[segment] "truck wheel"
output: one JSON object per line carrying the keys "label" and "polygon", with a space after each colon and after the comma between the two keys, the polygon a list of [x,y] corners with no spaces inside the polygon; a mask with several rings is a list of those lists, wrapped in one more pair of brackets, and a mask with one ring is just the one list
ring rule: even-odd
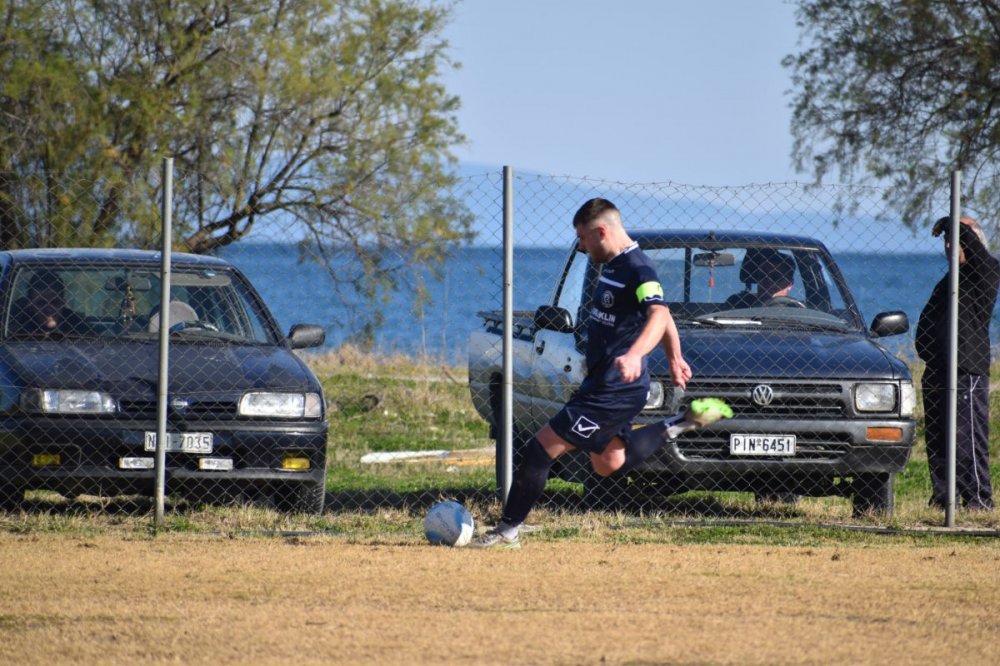
{"label": "truck wheel", "polygon": [[863,473],[855,476],[852,484],[853,488],[853,517],[859,517],[877,515],[888,518],[892,516],[894,507],[894,475],[890,473]]}

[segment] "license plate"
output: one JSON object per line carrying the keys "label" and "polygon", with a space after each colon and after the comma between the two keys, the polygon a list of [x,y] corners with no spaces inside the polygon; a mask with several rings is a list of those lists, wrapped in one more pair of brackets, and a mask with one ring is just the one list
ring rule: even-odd
{"label": "license plate", "polygon": [[[166,452],[177,452],[207,454],[213,451],[213,433],[186,432],[180,433],[173,433],[167,433]],[[145,451],[156,451],[157,432],[145,432],[144,447]]]}
{"label": "license plate", "polygon": [[730,434],[730,455],[749,456],[791,456],[795,454],[796,436],[792,435],[760,434]]}

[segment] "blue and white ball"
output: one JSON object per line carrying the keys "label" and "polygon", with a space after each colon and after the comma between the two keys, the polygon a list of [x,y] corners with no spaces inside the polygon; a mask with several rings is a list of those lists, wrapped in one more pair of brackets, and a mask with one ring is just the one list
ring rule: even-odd
{"label": "blue and white ball", "polygon": [[474,520],[472,515],[465,506],[456,501],[448,500],[436,503],[429,510],[424,520],[424,533],[430,543],[434,545],[443,545],[457,547],[466,546],[470,541],[474,533]]}

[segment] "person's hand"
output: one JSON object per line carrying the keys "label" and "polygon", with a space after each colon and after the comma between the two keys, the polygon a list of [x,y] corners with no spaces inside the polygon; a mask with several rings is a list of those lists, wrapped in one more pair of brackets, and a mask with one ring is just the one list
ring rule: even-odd
{"label": "person's hand", "polygon": [[683,390],[686,388],[686,383],[693,375],[691,368],[685,360],[682,358],[670,364],[673,384]]}
{"label": "person's hand", "polygon": [[642,364],[643,360],[641,356],[637,356],[629,353],[614,358],[614,364],[624,382],[630,383],[638,379],[642,374]]}
{"label": "person's hand", "polygon": [[[939,218],[933,227],[931,232],[934,237],[940,236],[949,227],[951,219],[950,216]],[[960,223],[965,225],[978,232],[981,229],[978,223],[974,218],[968,217],[960,217]]]}

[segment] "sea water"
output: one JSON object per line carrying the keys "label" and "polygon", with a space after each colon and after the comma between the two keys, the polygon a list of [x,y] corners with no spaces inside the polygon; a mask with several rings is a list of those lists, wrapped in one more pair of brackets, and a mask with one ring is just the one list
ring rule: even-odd
{"label": "sea water", "polygon": [[[433,272],[400,268],[400,285],[394,289],[381,291],[374,303],[347,290],[334,290],[327,267],[311,261],[300,262],[295,245],[276,243],[241,243],[225,249],[221,254],[244,272],[263,296],[285,333],[294,323],[314,323],[325,327],[327,349],[364,336],[376,351],[430,356],[459,364],[466,362],[468,335],[481,324],[479,311],[501,309],[503,301],[502,253],[499,248],[458,248]],[[833,253],[867,324],[880,311],[903,310],[909,318],[911,330],[906,334],[881,340],[893,353],[912,359],[914,334],[918,316],[934,284],[944,276],[948,265],[942,254],[845,253]],[[530,310],[549,301],[567,260],[568,248],[519,248],[515,250],[513,288],[515,310]],[[361,275],[349,252],[334,258],[333,273],[342,279]],[[1000,339],[1000,318],[995,312],[992,336],[995,347]],[[376,313],[382,317],[378,327],[365,326]],[[419,284],[423,284],[424,298],[417,297]]]}

